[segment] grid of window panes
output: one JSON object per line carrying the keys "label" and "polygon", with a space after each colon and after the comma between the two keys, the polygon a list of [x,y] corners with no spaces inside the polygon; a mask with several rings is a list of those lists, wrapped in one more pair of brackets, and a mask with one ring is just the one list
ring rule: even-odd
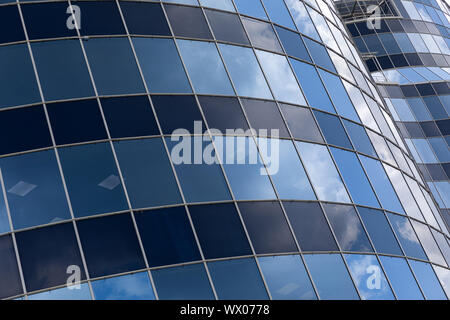
{"label": "grid of window panes", "polygon": [[[0,297],[24,299],[444,299],[450,296],[450,252],[448,231],[425,184],[365,68],[329,1],[249,0],[111,1],[0,1],[0,128],[3,138],[0,142],[0,263]],[[194,121],[201,121],[201,129],[278,129],[280,138],[240,135],[237,139],[256,150],[264,143],[279,145],[279,171],[270,172],[266,153],[256,153],[257,164],[176,164],[168,157],[176,145],[170,134],[179,127],[194,133]],[[68,28],[69,5],[78,6],[81,13],[80,28]],[[66,288],[66,280],[79,266],[82,286]],[[226,160],[228,151],[214,146],[218,158]],[[367,286],[374,271],[379,285]],[[217,142],[219,138],[209,130],[208,139]]]}
{"label": "grid of window panes", "polygon": [[398,12],[392,0],[357,0],[359,1],[351,0],[343,0],[335,2],[335,6],[341,17],[344,21],[351,20],[361,19],[365,17],[370,17],[376,9],[377,14],[384,17],[391,17],[398,16]]}

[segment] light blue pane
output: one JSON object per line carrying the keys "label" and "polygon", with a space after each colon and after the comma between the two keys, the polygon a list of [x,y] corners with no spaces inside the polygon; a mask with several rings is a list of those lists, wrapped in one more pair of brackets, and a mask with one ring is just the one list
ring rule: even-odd
{"label": "light blue pane", "polygon": [[271,21],[278,24],[295,30],[295,26],[285,5],[283,0],[263,0],[264,5]]}
{"label": "light blue pane", "polygon": [[319,294],[319,298],[323,300],[358,300],[359,298],[349,274],[344,264],[340,255],[334,254],[317,254],[311,255],[304,255],[305,260],[313,281]]}
{"label": "light blue pane", "polygon": [[252,49],[238,46],[219,44],[220,49],[235,87],[239,96],[272,99],[272,96]]}
{"label": "light blue pane", "polygon": [[197,0],[164,0],[164,2],[173,3],[185,4],[192,5],[198,5],[198,4]]}
{"label": "light blue pane", "polygon": [[247,137],[215,137],[214,141],[217,147],[218,154],[222,162],[232,190],[234,195],[237,200],[268,199],[275,199],[276,197],[272,186],[266,172],[253,140]]}
{"label": "light blue pane", "polygon": [[67,185],[68,190],[75,216],[79,217],[102,213],[119,211],[128,209],[123,189],[109,143],[97,143],[72,147],[68,147],[59,149],[60,158]]}
{"label": "light blue pane", "polygon": [[151,93],[188,93],[192,92],[183,67],[174,43],[172,39],[144,38],[133,38],[133,42],[146,83]]}
{"label": "light blue pane", "polygon": [[380,162],[376,160],[366,157],[360,155],[360,159],[366,172],[379,199],[382,205],[382,207],[388,210],[396,212],[404,213],[403,209],[395,192]]}
{"label": "light blue pane", "polygon": [[219,299],[224,300],[236,299],[237,300],[262,300],[269,299],[260,274],[254,259],[252,258],[248,258],[244,259],[236,259],[224,261],[208,262],[208,267]]}
{"label": "light blue pane", "polygon": [[393,35],[402,51],[406,53],[415,51],[413,46],[407,35],[404,33],[394,33]]}
{"label": "light blue pane", "polygon": [[430,264],[424,262],[413,260],[408,260],[419,284],[427,300],[447,300],[446,296]]}
{"label": "light blue pane", "polygon": [[152,275],[158,295],[160,300],[213,300],[214,296],[203,264],[194,264],[177,267],[153,270]]}
{"label": "light blue pane", "polygon": [[94,294],[96,300],[154,300],[155,298],[149,278],[147,271],[133,274],[122,276],[93,281],[92,286]]}
{"label": "light blue pane", "polygon": [[399,300],[423,300],[423,297],[411,272],[405,259],[401,258],[382,256],[380,256],[381,262],[389,279],[394,291],[396,295]]}
{"label": "light blue pane", "polygon": [[32,49],[44,95],[46,100],[56,100],[92,96],[95,94],[91,82],[86,64],[80,45],[79,40],[65,40],[63,41],[37,42],[32,44]]}
{"label": "light blue pane", "polygon": [[309,15],[304,5],[301,1],[293,0],[284,0],[290,12],[299,31],[304,34],[316,40],[321,41],[321,40]]}
{"label": "light blue pane", "polygon": [[294,255],[288,255],[286,256],[281,256],[261,257],[258,259],[263,275],[271,293],[272,299],[289,300],[316,300],[317,298],[306,270],[300,256]]}
{"label": "light blue pane", "polygon": [[430,138],[429,141],[432,147],[438,158],[439,162],[450,162],[450,153],[449,148],[446,142],[443,138]]}
{"label": "light blue pane", "polygon": [[446,110],[446,111],[450,116],[450,95],[445,95],[447,96],[439,96],[439,97],[441,100],[443,105]]}
{"label": "light blue pane", "polygon": [[341,149],[331,148],[331,150],[344,181],[355,203],[373,207],[380,207],[376,198],[358,159],[355,153],[342,150]]}
{"label": "light blue pane", "polygon": [[228,11],[235,11],[234,7],[231,1],[232,0],[199,0],[201,5],[207,7],[209,7],[223,10]]}
{"label": "light blue pane", "polygon": [[177,185],[170,164],[168,157],[161,140],[157,139],[148,139],[117,141],[114,144],[117,155],[131,203],[133,208],[141,208],[179,203],[181,202],[181,198],[179,194]]}
{"label": "light blue pane", "polygon": [[310,106],[332,113],[336,113],[333,107],[326,91],[322,83],[314,66],[304,63],[294,59],[290,59],[291,64],[304,92]]}
{"label": "light blue pane", "polygon": [[418,121],[423,121],[432,120],[432,118],[421,98],[409,98],[407,100],[410,106]]}
{"label": "light blue pane", "polygon": [[361,126],[347,120],[343,120],[344,126],[356,150],[360,152],[365,153],[372,156],[377,156],[364,127]]}
{"label": "light blue pane", "polygon": [[437,163],[438,161],[435,156],[431,148],[426,139],[411,139],[420,157],[423,161],[423,163]]}
{"label": "light blue pane", "polygon": [[234,0],[234,1],[239,12],[242,14],[248,15],[254,17],[263,19],[267,19],[267,17],[263,7],[262,6],[260,0]]}
{"label": "light blue pane", "polygon": [[405,83],[412,82],[421,82],[428,81],[419,74],[412,68],[402,68],[404,69],[399,69],[398,72],[399,72],[410,81],[405,81]]}
{"label": "light blue pane", "polygon": [[27,46],[23,44],[18,45],[0,46],[0,108],[17,105],[28,104],[37,102],[41,100],[40,97],[33,69]]}
{"label": "light blue pane", "polygon": [[318,65],[326,69],[336,72],[335,68],[329,56],[326,48],[322,45],[318,43],[307,38],[303,38],[309,50],[310,54],[312,57],[314,62]]}
{"label": "light blue pane", "polygon": [[407,122],[408,121],[416,121],[415,117],[414,116],[408,106],[408,105],[404,99],[391,99],[391,101],[395,108],[396,112],[398,115],[401,121]]}
{"label": "light blue pane", "polygon": [[181,54],[196,92],[204,94],[216,94],[233,95],[234,93],[222,62],[215,46],[214,43],[209,42],[205,42],[185,40],[177,40]]}
{"label": "light blue pane", "polygon": [[434,183],[438,191],[441,196],[444,203],[445,208],[450,208],[450,183],[447,181],[436,181]]}
{"label": "light blue pane", "polygon": [[280,55],[270,53],[264,51],[256,50],[256,52],[269,83],[277,100],[298,104],[305,105],[306,103],[290,67],[285,57]]}
{"label": "light blue pane", "polygon": [[65,287],[40,293],[35,294],[28,296],[28,300],[91,300],[91,295],[89,289],[88,283],[83,283],[78,288],[75,286],[69,287]]}
{"label": "light blue pane", "polygon": [[351,274],[355,282],[362,299],[365,300],[394,300],[394,296],[383,272],[375,255],[367,255],[345,254],[345,258]]}
{"label": "light blue pane", "polygon": [[335,167],[328,151],[325,146],[301,142],[296,142],[298,148],[303,162],[318,196],[319,200],[342,202],[350,202],[347,192]]}
{"label": "light blue pane", "polygon": [[84,42],[84,44],[97,89],[100,95],[114,94],[141,93],[145,92],[144,86],[141,80],[140,74],[131,49],[129,42],[127,38],[96,38]]}
{"label": "light blue pane", "polygon": [[320,68],[319,72],[331,97],[334,103],[334,105],[338,113],[342,116],[360,123],[361,122],[356,112],[340,79],[330,73],[324,71]]}
{"label": "light blue pane", "polygon": [[433,265],[435,271],[445,291],[448,298],[450,299],[450,270],[445,268],[440,267]]}
{"label": "light blue pane", "polygon": [[15,229],[24,228],[63,220],[70,219],[70,214],[65,194],[54,151],[53,150],[34,153],[30,153],[13,157],[8,157],[0,159],[0,165],[4,180],[7,197],[13,225]]}

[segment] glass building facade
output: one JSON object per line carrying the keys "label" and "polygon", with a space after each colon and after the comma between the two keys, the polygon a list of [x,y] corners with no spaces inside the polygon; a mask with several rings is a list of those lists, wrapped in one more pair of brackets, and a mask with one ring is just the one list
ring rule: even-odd
{"label": "glass building facade", "polygon": [[[0,159],[0,298],[17,299],[449,299],[450,295],[450,260],[449,231],[427,184],[408,149],[412,139],[403,140],[384,90],[380,94],[330,0],[263,0],[69,1],[0,1]],[[183,128],[183,138],[214,157],[214,162],[179,163],[172,156],[179,146],[172,133]],[[263,150],[268,145],[278,151],[277,170],[271,170],[273,157]],[[82,283],[67,286],[73,276]],[[277,130],[278,134],[266,136],[265,131]],[[231,149],[220,146],[234,140]],[[236,156],[239,163],[224,161]],[[242,153],[242,145],[253,152]]]}

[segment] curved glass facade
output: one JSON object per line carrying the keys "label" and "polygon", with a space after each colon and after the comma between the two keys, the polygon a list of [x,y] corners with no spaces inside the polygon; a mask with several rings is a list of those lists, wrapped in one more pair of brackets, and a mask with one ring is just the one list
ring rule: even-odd
{"label": "curved glass facade", "polygon": [[[0,263],[0,298],[53,299],[447,299],[450,295],[450,253],[448,229],[397,128],[331,2],[284,0],[207,0],[137,1],[0,1],[0,79],[0,130],[4,138],[0,142]],[[82,284],[66,287],[78,279]]]}

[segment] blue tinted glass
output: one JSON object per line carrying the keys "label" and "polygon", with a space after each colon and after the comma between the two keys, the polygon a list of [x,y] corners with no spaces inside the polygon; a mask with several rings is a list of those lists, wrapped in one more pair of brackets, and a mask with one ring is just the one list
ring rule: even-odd
{"label": "blue tinted glass", "polygon": [[384,256],[380,256],[380,259],[383,266],[389,279],[393,289],[396,295],[398,300],[423,300],[423,297],[411,272],[405,259],[401,258],[392,257]]}
{"label": "blue tinted glass", "polygon": [[409,98],[405,100],[407,100],[409,104],[417,119],[417,120],[422,121],[432,120],[432,118],[425,105],[422,99],[420,98]]}
{"label": "blue tinted glass", "polygon": [[367,178],[355,153],[342,150],[343,149],[331,148],[332,153],[345,183],[354,202],[360,204],[375,207],[380,207]]}
{"label": "blue tinted glass", "polygon": [[212,30],[216,39],[222,41],[238,43],[248,45],[249,41],[246,35],[243,27],[238,16],[234,14],[225,13],[213,10],[205,10],[205,14],[206,14]]}
{"label": "blue tinted glass", "polygon": [[368,252],[374,252],[356,212],[353,206],[330,204],[324,204],[324,209],[340,246],[343,251]]}
{"label": "blue tinted glass", "polygon": [[75,287],[64,287],[54,290],[46,291],[28,296],[28,300],[91,300],[91,294],[89,289],[89,285],[86,283],[82,283],[79,288]]}
{"label": "blue tinted glass", "polygon": [[15,253],[11,236],[7,235],[0,238],[0,253],[2,258],[0,261],[0,276],[2,280],[2,284],[0,287],[0,296],[2,299],[7,297],[16,295],[22,293],[22,286],[21,282]]}
{"label": "blue tinted glass", "polygon": [[122,172],[129,197],[133,208],[141,208],[179,203],[181,199],[165,148],[164,147],[161,139],[156,138],[154,139],[126,140],[113,142]]}
{"label": "blue tinted glass", "polygon": [[288,27],[295,30],[295,27],[291,18],[289,12],[286,7],[283,0],[263,0],[263,2],[270,18],[272,22]]}
{"label": "blue tinted glass", "polygon": [[[4,188],[2,186],[0,189],[0,234],[5,233],[10,231],[10,226],[5,203],[3,193]],[[4,185],[4,182],[1,183]]]}
{"label": "blue tinted glass", "polygon": [[251,250],[245,233],[234,204],[220,204],[216,205],[189,206],[189,209],[196,232],[201,246],[206,259],[213,258],[218,258],[251,254]]}
{"label": "blue tinted glass", "polygon": [[389,285],[375,255],[367,255],[345,254],[344,256],[357,287],[362,299],[365,300],[394,300],[394,297]]}
{"label": "blue tinted glass", "polygon": [[96,38],[84,42],[84,44],[98,93],[101,95],[114,94],[141,93],[145,92],[144,86],[141,79],[129,42],[128,38]]}
{"label": "blue tinted glass", "polygon": [[277,32],[286,53],[297,58],[311,62],[311,60],[305,46],[302,41],[301,36],[296,33],[280,27],[274,26]]}
{"label": "blue tinted glass", "polygon": [[0,158],[0,167],[2,171],[9,207],[14,228],[17,229],[69,219],[70,219],[70,214],[56,160],[54,150],[26,154],[13,157]]}
{"label": "blue tinted glass", "polygon": [[223,0],[219,1],[215,0],[199,0],[199,1],[202,6],[214,8],[229,11],[235,11],[234,7],[231,0]]}
{"label": "blue tinted glass", "polygon": [[169,39],[147,38],[133,38],[133,42],[140,65],[150,93],[188,93],[192,92],[175,46],[173,40]]}
{"label": "blue tinted glass", "polygon": [[314,283],[318,292],[320,299],[329,300],[339,299],[342,300],[358,300],[359,298],[348,272],[344,264],[340,255],[334,254],[306,254],[304,257]]}
{"label": "blue tinted glass", "polygon": [[413,260],[408,260],[419,284],[424,294],[426,299],[431,300],[447,300],[446,296],[430,264],[424,262]]}
{"label": "blue tinted glass", "polygon": [[447,297],[450,297],[450,270],[440,267],[433,265],[433,267],[439,279],[440,280],[445,292],[446,292]]}
{"label": "blue tinted glass", "polygon": [[147,271],[133,274],[94,281],[92,283],[92,287],[96,300],[154,300],[155,298],[149,278]]}
{"label": "blue tinted glass", "polygon": [[304,92],[310,106],[326,111],[333,113],[336,113],[322,83],[314,66],[298,61],[294,59],[290,59],[292,66]]}
{"label": "blue tinted glass", "polygon": [[312,184],[316,191],[317,195],[320,200],[343,202],[350,202],[350,200],[340,177],[326,147],[319,145],[301,142],[296,142],[298,148],[306,170],[309,174]]}
{"label": "blue tinted glass", "polygon": [[313,111],[316,118],[324,136],[328,144],[331,144],[343,147],[349,149],[354,149],[353,148],[343,127],[341,122],[338,117],[325,113],[317,111]]}
{"label": "blue tinted glass", "polygon": [[164,265],[168,265],[197,260],[201,259],[200,255],[188,217],[184,207],[174,207],[170,208],[160,209],[155,210],[136,212],[135,217],[144,248],[147,256],[148,262],[150,267]]}
{"label": "blue tinted glass", "polygon": [[170,35],[170,31],[163,11],[161,5],[152,3],[128,2],[120,2],[120,6],[130,34],[159,35]]}
{"label": "blue tinted glass", "polygon": [[[80,24],[82,26],[79,30],[82,35],[111,35],[126,34],[117,4],[112,1],[91,1],[87,2],[81,1],[74,1],[72,5],[77,5],[83,13],[83,17]],[[104,23],[97,18],[101,15],[108,16],[108,23]]]}
{"label": "blue tinted glass", "polygon": [[[233,90],[220,57],[214,44],[215,43],[184,40],[177,40],[181,54],[196,92],[203,94],[216,94],[233,95]],[[204,70],[214,70],[214,72],[205,73]]]}
{"label": "blue tinted glass", "polygon": [[44,96],[46,100],[54,100],[93,96],[94,94],[84,57],[78,40],[66,40],[62,41],[38,42],[32,44],[33,55],[35,60]]}
{"label": "blue tinted glass", "polygon": [[236,98],[207,96],[202,96],[198,98],[203,110],[205,117],[210,129],[214,128],[226,133],[226,129],[233,128],[241,128],[245,130],[248,130],[248,125],[243,113],[241,106]]}
{"label": "blue tinted glass", "polygon": [[238,95],[242,96],[271,99],[272,97],[267,84],[252,49],[236,46],[221,44],[218,45],[222,53],[224,60],[236,89]]}
{"label": "blue tinted glass", "polygon": [[184,299],[197,300],[213,300],[214,296],[203,264],[194,264],[177,267],[153,270],[152,275],[158,295],[159,299],[166,300],[180,300]]}
{"label": "blue tinted glass", "polygon": [[239,208],[245,224],[256,254],[287,252],[294,252],[298,251],[297,247],[295,243],[284,215],[278,202],[239,202]]}
{"label": "blue tinted glass", "polygon": [[375,191],[378,196],[383,207],[388,210],[404,213],[403,209],[389,180],[380,162],[376,160],[366,157],[360,155],[360,159],[373,186]]}
{"label": "blue tinted glass", "polygon": [[352,122],[348,121],[344,119],[343,122],[346,130],[356,150],[360,152],[368,154],[368,155],[377,156],[368,136],[364,128],[363,127]]}
{"label": "blue tinted glass", "polygon": [[320,66],[329,70],[336,72],[336,71],[332,62],[329,56],[325,47],[321,45],[316,42],[306,38],[304,38],[304,40],[315,63]]}
{"label": "blue tinted glass", "polygon": [[268,299],[267,293],[260,274],[254,259],[252,258],[248,258],[244,259],[237,259],[224,261],[210,262],[207,264],[219,299],[224,300],[234,299],[239,300],[263,300]]}
{"label": "blue tinted glass", "polygon": [[59,149],[60,158],[66,181],[68,190],[75,216],[78,217],[102,213],[118,211],[128,209],[123,189],[109,143],[99,143],[63,148]]}
{"label": "blue tinted glass", "polygon": [[284,0],[290,12],[299,31],[304,34],[316,40],[321,41],[321,40],[311,19],[307,11],[303,2],[294,0]]}
{"label": "blue tinted glass", "polygon": [[279,140],[273,139],[265,140],[259,139],[264,143],[268,142],[269,146],[278,149],[279,154],[277,159],[273,159],[271,163],[265,154],[263,156],[265,163],[271,165],[269,171],[280,198],[288,199],[311,200],[317,199],[316,198],[313,191],[302,165],[293,143],[289,140]]}
{"label": "blue tinted glass", "polygon": [[[0,9],[0,26],[3,31],[0,37],[0,42],[3,43],[21,41],[25,40],[25,37],[19,12],[17,6],[2,6]],[[16,2],[9,0],[0,0],[0,4],[11,2]]]}
{"label": "blue tinted glass", "polygon": [[396,255],[403,255],[388,222],[382,211],[367,208],[359,207],[358,206],[358,210],[365,226],[374,245],[377,252],[382,253],[386,253]]}
{"label": "blue tinted glass", "polygon": [[235,3],[237,8],[240,13],[258,18],[265,19],[267,19],[267,17],[263,7],[262,6],[260,0],[234,0]]}
{"label": "blue tinted glass", "polygon": [[310,280],[300,256],[294,255],[287,255],[285,256],[278,256],[262,257],[258,258],[261,269],[273,299],[290,300],[314,300],[318,298],[315,293]]}

